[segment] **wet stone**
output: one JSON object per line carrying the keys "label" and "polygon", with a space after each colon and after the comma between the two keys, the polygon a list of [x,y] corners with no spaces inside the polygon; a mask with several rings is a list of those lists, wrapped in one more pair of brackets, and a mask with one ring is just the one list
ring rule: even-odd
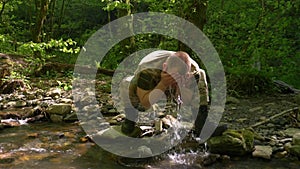
{"label": "wet stone", "polygon": [[15,160],[15,158],[10,155],[12,154],[7,153],[5,154],[0,154],[0,164],[9,164],[14,162]]}
{"label": "wet stone", "polygon": [[15,107],[16,105],[16,101],[11,101],[7,103],[6,106],[7,107]]}
{"label": "wet stone", "polygon": [[27,100],[33,100],[37,97],[33,94],[27,94],[26,96]]}
{"label": "wet stone", "polygon": [[73,100],[71,99],[63,98],[59,101],[62,103],[69,103],[69,104],[73,102]]}
{"label": "wet stone", "polygon": [[67,122],[73,122],[78,121],[78,118],[76,113],[74,112],[66,116],[63,120]]}
{"label": "wet stone", "polygon": [[55,97],[56,96],[60,96],[61,94],[61,89],[57,88],[53,88],[55,89],[52,89],[45,94],[48,96]]}
{"label": "wet stone", "polygon": [[16,109],[17,108],[25,107],[27,104],[27,102],[25,101],[17,101],[15,105]]}
{"label": "wet stone", "polygon": [[278,152],[274,154],[274,157],[280,159],[285,158],[288,154],[288,152],[286,151],[281,151],[283,152]]}
{"label": "wet stone", "polygon": [[66,104],[60,103],[62,104],[54,104],[47,108],[46,112],[49,114],[56,114],[64,116],[70,113],[71,111],[71,106],[70,104]]}
{"label": "wet stone", "polygon": [[43,100],[52,100],[52,97],[44,97]]}
{"label": "wet stone", "polygon": [[51,121],[55,123],[63,122],[63,116],[55,114],[51,114],[50,117]]}
{"label": "wet stone", "polygon": [[37,133],[31,133],[26,136],[29,138],[38,138],[39,134]]}

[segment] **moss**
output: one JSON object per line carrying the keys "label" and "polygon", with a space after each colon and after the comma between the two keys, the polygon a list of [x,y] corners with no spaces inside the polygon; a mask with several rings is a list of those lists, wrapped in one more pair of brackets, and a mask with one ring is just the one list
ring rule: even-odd
{"label": "moss", "polygon": [[213,153],[223,154],[237,156],[241,155],[245,155],[253,151],[253,145],[254,137],[253,132],[249,131],[251,130],[241,129],[243,130],[228,130],[224,132],[222,136],[213,137],[208,140],[208,144],[210,152]]}

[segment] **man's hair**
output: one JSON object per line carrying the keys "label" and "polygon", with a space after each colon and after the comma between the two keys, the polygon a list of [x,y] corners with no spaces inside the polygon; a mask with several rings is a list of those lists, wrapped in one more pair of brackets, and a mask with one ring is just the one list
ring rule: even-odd
{"label": "man's hair", "polygon": [[190,58],[188,54],[187,53],[182,51],[179,51],[175,53],[169,57],[168,58],[166,62],[168,66],[169,68],[169,66],[174,67],[178,67],[180,68],[180,72],[179,73],[183,75],[187,73],[189,70],[191,66]]}

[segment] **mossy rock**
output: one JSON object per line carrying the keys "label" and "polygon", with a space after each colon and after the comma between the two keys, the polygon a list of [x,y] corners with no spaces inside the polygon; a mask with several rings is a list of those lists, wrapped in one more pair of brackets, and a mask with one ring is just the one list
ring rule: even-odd
{"label": "mossy rock", "polygon": [[252,152],[254,149],[254,144],[253,146],[254,138],[254,133],[249,130],[244,129],[240,130],[228,130],[224,132],[222,136],[213,137],[208,140],[208,144],[209,150],[212,153],[219,154],[223,154],[235,156],[245,155]]}
{"label": "mossy rock", "polygon": [[289,152],[293,155],[296,156],[300,159],[300,145],[293,145],[289,148]]}

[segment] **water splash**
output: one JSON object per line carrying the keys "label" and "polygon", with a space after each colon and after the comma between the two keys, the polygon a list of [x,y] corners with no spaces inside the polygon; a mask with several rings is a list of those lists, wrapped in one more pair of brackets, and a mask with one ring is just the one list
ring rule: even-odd
{"label": "water splash", "polygon": [[175,152],[171,154],[168,154],[168,158],[169,158],[171,163],[178,164],[190,165],[194,164],[194,163],[197,158],[199,152],[195,151],[197,152],[190,151],[192,152],[182,153],[177,153]]}

